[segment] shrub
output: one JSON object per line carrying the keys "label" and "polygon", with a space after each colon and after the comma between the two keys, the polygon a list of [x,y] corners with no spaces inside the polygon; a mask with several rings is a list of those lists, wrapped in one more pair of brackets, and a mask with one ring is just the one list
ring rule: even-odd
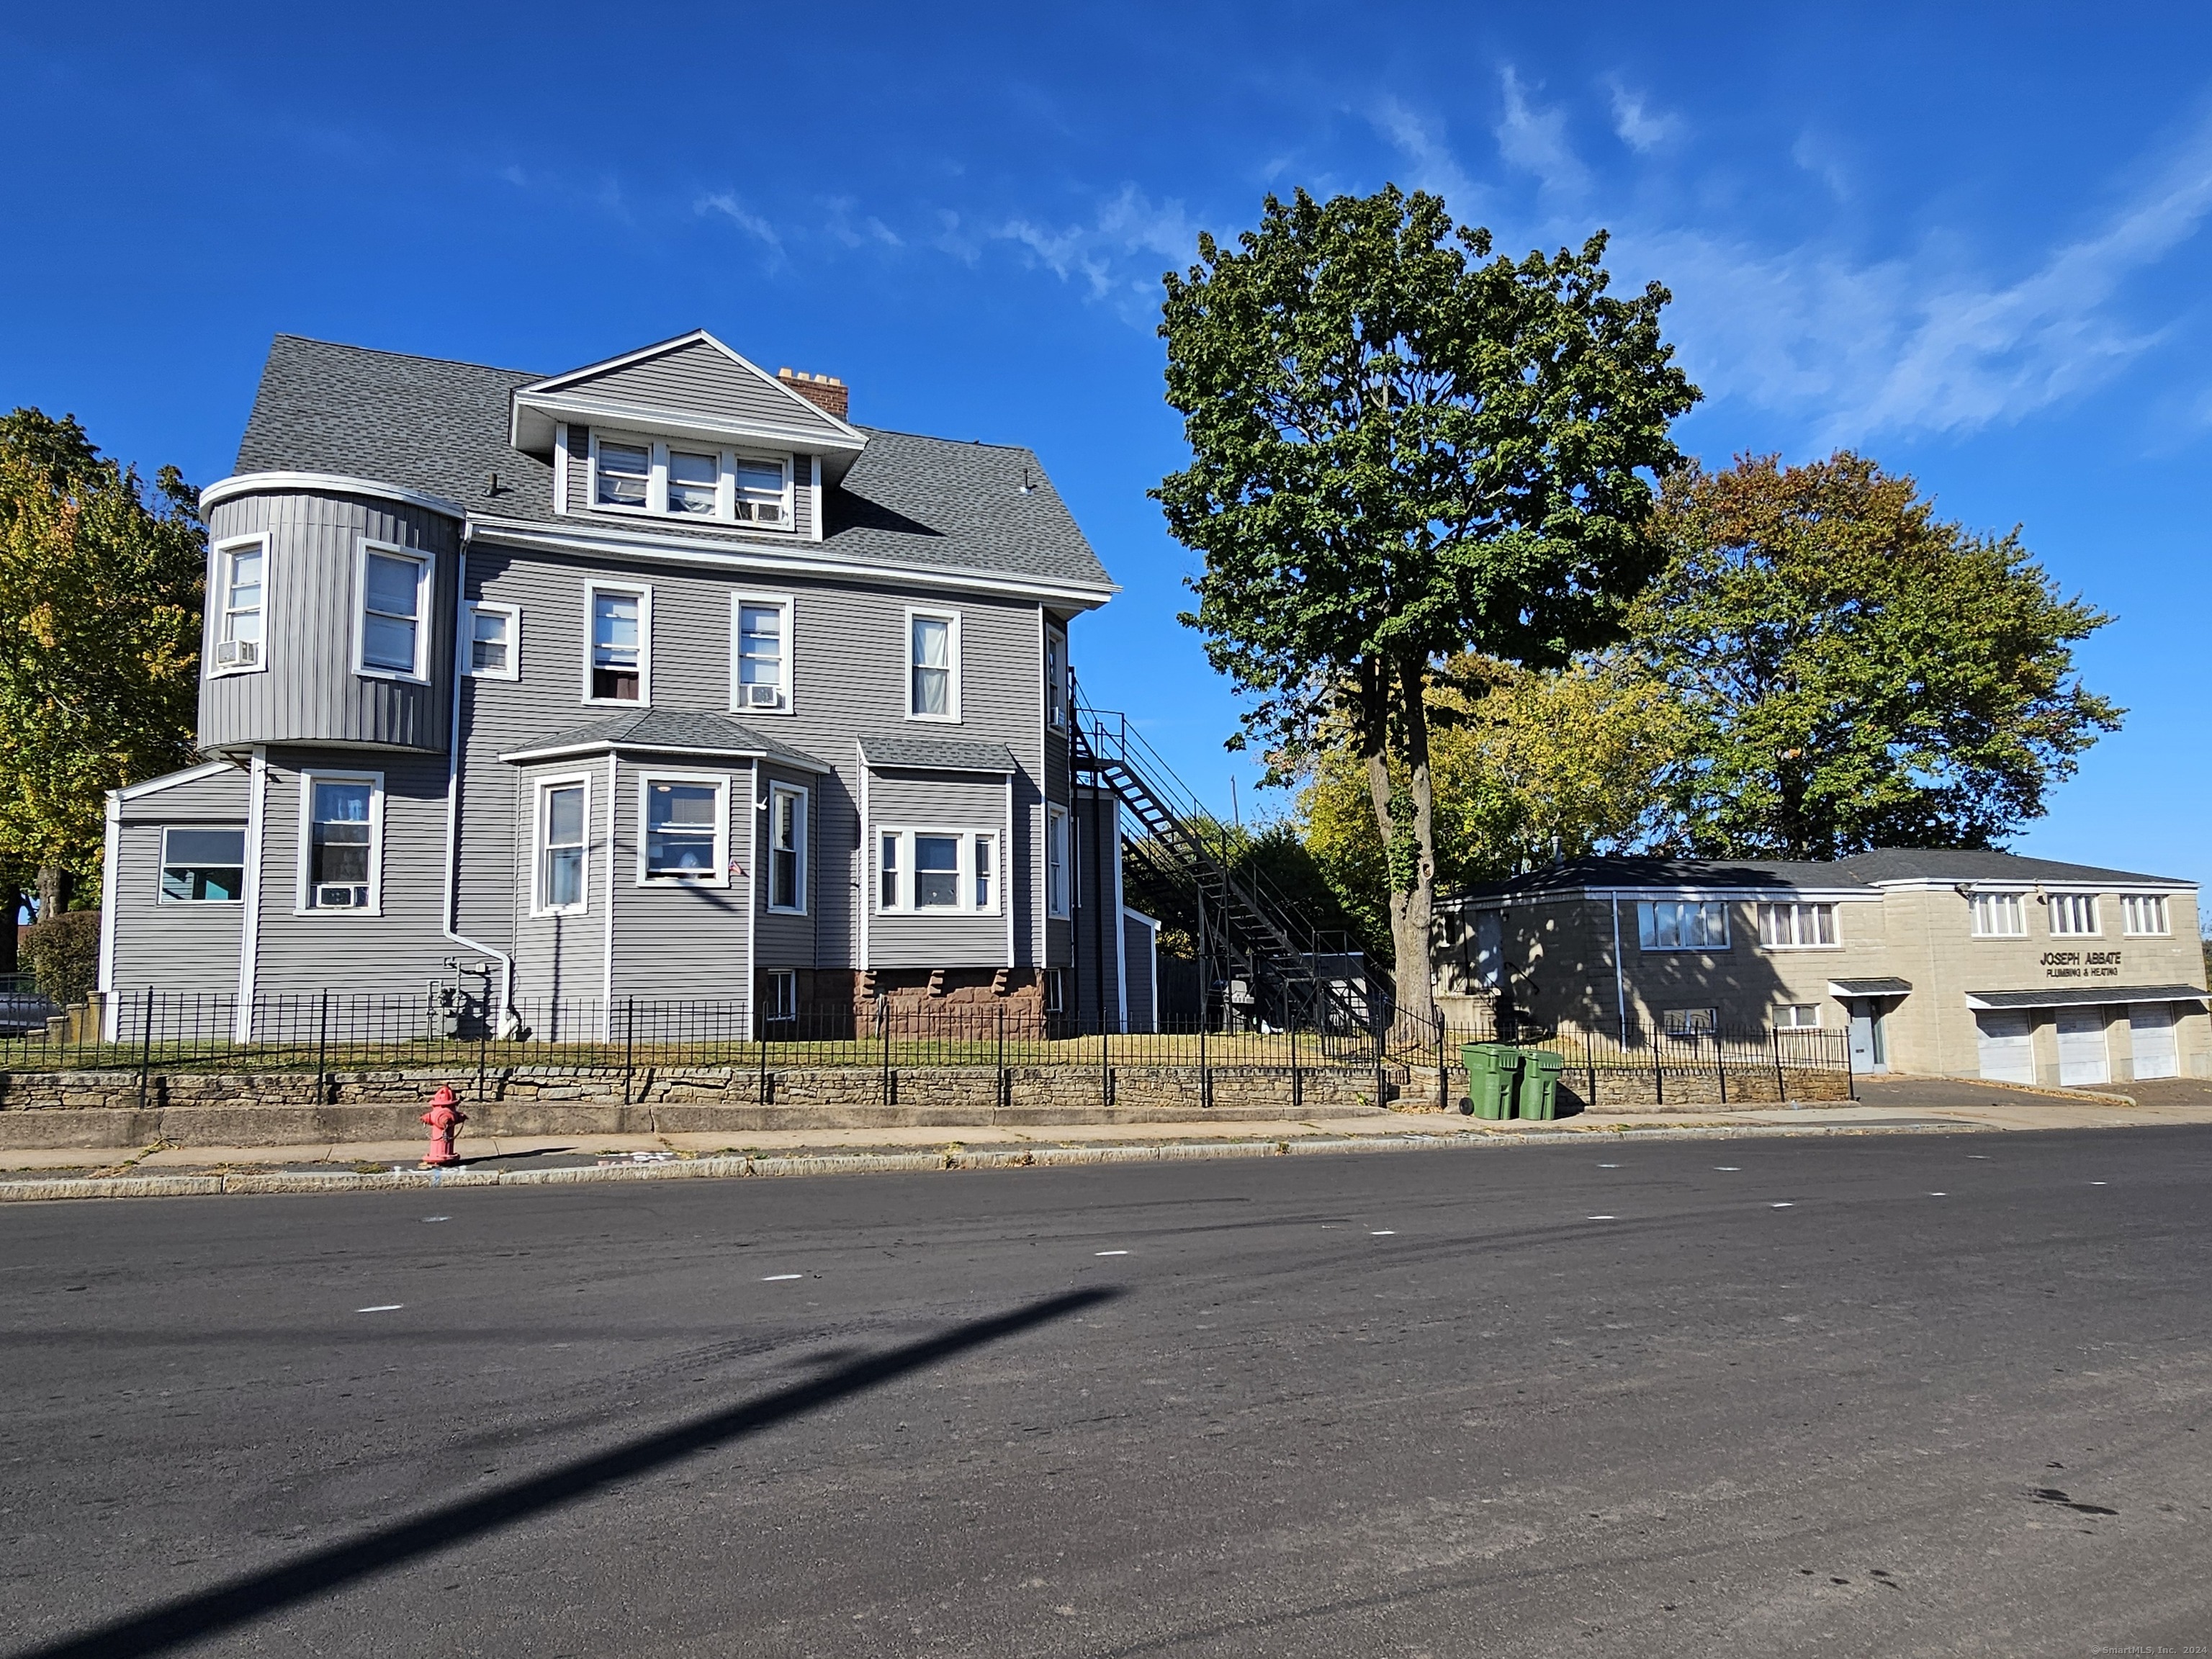
{"label": "shrub", "polygon": [[71,911],[34,923],[26,933],[23,951],[40,992],[63,1007],[85,1000],[97,983],[100,934],[100,914],[98,910]]}

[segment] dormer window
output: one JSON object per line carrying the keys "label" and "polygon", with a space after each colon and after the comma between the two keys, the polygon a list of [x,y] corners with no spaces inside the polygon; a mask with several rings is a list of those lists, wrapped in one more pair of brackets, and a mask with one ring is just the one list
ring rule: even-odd
{"label": "dormer window", "polygon": [[733,451],[696,448],[639,437],[604,436],[594,430],[589,444],[592,480],[588,499],[598,511],[788,528],[793,519],[791,458],[741,454]]}

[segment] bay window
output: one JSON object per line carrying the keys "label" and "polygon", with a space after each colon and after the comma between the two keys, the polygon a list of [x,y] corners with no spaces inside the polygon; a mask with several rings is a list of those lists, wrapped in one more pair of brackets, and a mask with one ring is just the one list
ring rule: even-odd
{"label": "bay window", "polygon": [[589,783],[586,778],[548,781],[539,788],[538,821],[538,856],[534,912],[538,914],[579,913],[587,908],[588,864]]}
{"label": "bay window", "polygon": [[888,912],[983,914],[997,910],[996,835],[938,828],[884,829],[878,836],[878,910]]}
{"label": "bay window", "polygon": [[805,909],[806,792],[798,787],[779,784],[770,787],[769,818],[769,908],[777,911],[801,915]]}
{"label": "bay window", "polygon": [[726,885],[726,779],[647,775],[641,779],[641,823],[640,882]]}

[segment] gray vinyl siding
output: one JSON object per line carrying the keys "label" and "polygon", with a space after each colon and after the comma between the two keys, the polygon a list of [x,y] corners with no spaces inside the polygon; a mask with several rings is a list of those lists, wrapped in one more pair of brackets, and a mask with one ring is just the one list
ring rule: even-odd
{"label": "gray vinyl siding", "polygon": [[1149,1032],[1157,1030],[1157,988],[1153,982],[1153,930],[1144,924],[1125,916],[1121,931],[1127,968],[1127,1030],[1133,1032]]}
{"label": "gray vinyl siding", "polygon": [[[203,748],[234,750],[257,744],[373,745],[442,752],[447,742],[458,527],[453,520],[428,510],[368,497],[290,492],[252,494],[220,502],[210,513],[209,589],[198,738]],[[358,557],[364,538],[429,553],[434,559],[427,684],[360,674],[355,671]],[[270,538],[264,572],[264,665],[257,672],[217,675],[211,668],[221,612],[217,545],[232,538],[264,532]]]}
{"label": "gray vinyl siding", "polygon": [[[162,822],[149,821],[123,823],[117,833],[117,866],[106,873],[103,903],[115,908],[115,949],[110,989],[135,993],[151,986],[163,993],[234,994],[238,982],[243,903],[164,903],[159,901]],[[167,822],[245,826],[244,791],[237,791],[234,813],[171,818]]]}
{"label": "gray vinyl siding", "polygon": [[173,785],[121,803],[119,815],[124,823],[244,823],[247,811],[249,772],[242,766],[230,766],[220,772]]}
{"label": "gray vinyl siding", "polygon": [[733,876],[721,887],[641,881],[641,782],[649,775],[680,774],[685,777],[719,780],[725,785],[729,855],[743,863],[745,846],[745,807],[753,782],[750,766],[709,763],[696,757],[623,757],[619,763],[613,836],[614,988],[616,998],[751,1001],[745,972],[750,884]]}
{"label": "gray vinyl siding", "polygon": [[[835,854],[826,860],[813,817],[819,781],[807,774],[766,765],[753,799],[766,802],[771,784],[781,783],[805,790],[808,793],[806,853],[804,867],[805,914],[796,915],[767,908],[771,888],[769,816],[764,807],[753,811],[750,820],[755,838],[748,849],[739,849],[757,895],[754,910],[757,928],[757,965],[759,969],[818,967],[816,920],[822,908],[818,896],[824,888],[842,889],[849,879],[850,860]],[[837,954],[843,954],[841,938]]]}
{"label": "gray vinyl siding", "polygon": [[832,434],[836,428],[812,405],[767,380],[704,343],[696,343],[568,385],[564,390],[602,399],[635,404],[648,410],[703,413],[734,419],[769,422],[795,430]]}
{"label": "gray vinyl siding", "polygon": [[1122,946],[1123,929],[1114,865],[1119,851],[1115,832],[1115,799],[1086,787],[1073,801],[1073,861],[1069,960],[1073,968],[1073,1006],[1088,1024],[1103,1017],[1110,1020],[1118,1006],[1118,954]]}
{"label": "gray vinyl siding", "polygon": [[[459,930],[485,943],[511,941],[514,957],[514,995],[527,1024],[550,1036],[560,1036],[567,1027],[554,1016],[555,1004],[583,1004],[594,1012],[605,994],[609,795],[606,757],[598,757],[521,768],[499,768],[512,787],[507,801],[513,842],[504,848],[489,841],[489,830],[465,829],[462,841],[465,892],[485,897],[482,922]],[[585,904],[580,912],[532,915],[536,872],[537,792],[550,781],[582,778],[586,788]],[[472,904],[464,921],[476,921],[480,913]],[[596,1021],[596,1012],[586,1012],[586,1024]],[[505,885],[512,872],[512,893]]]}
{"label": "gray vinyl siding", "polygon": [[1004,842],[1007,779],[1003,775],[880,770],[870,779],[870,834],[867,839],[870,966],[879,968],[948,968],[1006,965],[1006,924],[1003,908],[984,915],[888,912],[874,908],[878,876],[876,832],[885,828],[990,833]]}
{"label": "gray vinyl siding", "polygon": [[[445,958],[469,954],[442,934],[442,907],[447,769],[442,759],[355,751],[289,750],[269,754],[264,800],[255,990],[264,997],[326,989],[355,993],[419,993],[446,975]],[[297,909],[301,858],[302,770],[340,772],[381,771],[384,785],[380,915]]]}

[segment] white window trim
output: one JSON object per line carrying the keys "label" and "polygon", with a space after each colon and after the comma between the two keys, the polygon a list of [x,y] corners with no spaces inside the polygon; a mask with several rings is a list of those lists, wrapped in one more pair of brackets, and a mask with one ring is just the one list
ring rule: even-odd
{"label": "white window trim", "polygon": [[[2160,894],[2124,894],[2120,896],[2124,938],[2166,938],[2172,936],[2171,905],[2166,895]],[[2154,930],[2139,930],[2132,925],[2132,913],[2147,905],[2155,905],[2164,925]]]}
{"label": "white window trim", "polygon": [[[1004,906],[1004,860],[1000,846],[1002,832],[998,826],[967,827],[921,824],[879,824],[873,830],[870,844],[870,866],[874,913],[880,915],[917,917],[997,916]],[[956,877],[957,903],[918,907],[915,902],[915,847],[916,836],[939,836],[955,839],[958,849]],[[992,843],[992,904],[979,907],[974,902],[976,847],[980,837]],[[884,904],[880,867],[882,843],[886,836],[898,840],[897,902]]]}
{"label": "white window trim", "polygon": [[[595,427],[590,428],[585,500],[588,512],[619,517],[744,527],[748,531],[788,534],[795,529],[796,468],[789,453],[732,448],[709,442],[696,443]],[[672,448],[686,453],[714,455],[717,459],[716,511],[712,516],[672,513],[668,507],[668,459]],[[641,507],[601,502],[597,496],[602,438],[621,447],[645,449],[648,457],[647,501]],[[752,464],[777,465],[783,477],[779,522],[772,524],[736,516],[736,465],[740,459]]]}
{"label": "white window trim", "polygon": [[[356,555],[353,614],[353,666],[356,676],[414,684],[428,684],[428,650],[435,592],[435,555],[427,550],[364,537],[358,538]],[[417,565],[417,610],[415,636],[415,659],[412,670],[404,672],[366,663],[364,653],[367,628],[366,574],[368,559],[372,552],[412,562]]]}
{"label": "white window trim", "polygon": [[[590,774],[580,772],[539,778],[536,781],[531,842],[532,874],[529,915],[534,918],[588,914],[593,844],[593,793]],[[552,789],[580,786],[583,790],[583,872],[577,903],[557,907],[546,902],[544,895],[546,845],[547,799]]]}
{"label": "white window trim", "polygon": [[762,976],[763,981],[762,1000],[764,1005],[772,1004],[774,998],[767,990],[768,987],[781,984],[790,988],[790,1012],[779,1014],[765,1005],[761,1012],[763,1020],[778,1023],[798,1018],[798,1000],[796,994],[796,970],[791,969],[765,969]]}
{"label": "white window trim", "polygon": [[[1779,951],[1840,950],[1844,948],[1840,935],[1840,908],[1829,901],[1758,901],[1754,907],[1754,923],[1761,950]],[[1770,908],[1788,908],[1796,914],[1825,908],[1829,913],[1829,926],[1832,937],[1826,942],[1798,940],[1769,943],[1764,937],[1763,917],[1759,914]],[[1792,933],[1802,933],[1802,915],[1792,914]]]}
{"label": "white window trim", "polygon": [[[1644,900],[1638,902],[1638,927],[1639,951],[1646,953],[1716,953],[1729,951],[1733,945],[1733,918],[1727,901],[1690,898],[1679,899]],[[1717,943],[1677,945],[1646,944],[1642,941],[1645,908],[1659,904],[1704,908],[1717,905],[1722,915],[1723,939]],[[1653,931],[1656,940],[1656,930],[1655,915]]]}
{"label": "white window trim", "polygon": [[[590,706],[624,708],[647,708],[652,703],[653,592],[651,586],[592,580],[584,585],[581,702]],[[635,700],[592,696],[593,622],[597,597],[602,593],[635,597],[639,600],[638,697]]]}
{"label": "white window trim", "polygon": [[[1070,917],[1074,884],[1073,867],[1073,838],[1071,816],[1066,806],[1049,802],[1047,806],[1045,858],[1045,881],[1048,918],[1064,921]],[[1054,882],[1054,850],[1060,851],[1058,884]]]}
{"label": "white window trim", "polygon": [[[2050,937],[2060,939],[2100,939],[2104,937],[2103,924],[2104,918],[2100,896],[2095,894],[2066,893],[2053,892],[2045,896],[2046,928]],[[2069,908],[2086,901],[2091,927],[2084,929],[2061,932],[2055,924],[2062,906]]]}
{"label": "white window trim", "polygon": [[[386,793],[384,772],[320,769],[300,773],[300,802],[295,915],[326,918],[376,917],[382,915],[382,871]],[[365,907],[315,907],[311,902],[313,797],[315,784],[324,782],[366,782],[371,787],[368,901]]]}
{"label": "white window trim", "polygon": [[[2027,910],[2027,890],[1998,890],[1981,889],[1967,895],[1969,915],[1969,937],[1978,939],[2015,940],[2029,937]],[[1979,901],[1984,899],[2013,901],[2010,908],[2020,919],[2017,931],[2005,932],[1984,931],[1978,925],[1983,911]]]}
{"label": "white window trim", "polygon": [[[795,599],[792,594],[741,592],[732,594],[730,608],[729,701],[732,714],[788,716],[795,713]],[[781,704],[774,708],[752,708],[744,702],[740,678],[741,612],[744,607],[779,608],[781,613]]]}
{"label": "white window trim", "polygon": [[[763,891],[769,913],[787,915],[807,915],[811,830],[811,792],[804,787],[781,782],[771,782],[767,804],[767,823],[760,873],[764,878]],[[792,907],[775,903],[775,861],[778,850],[775,845],[775,806],[778,798],[788,796],[798,800],[797,827],[798,871],[795,889],[799,902]]]}
{"label": "white window trim", "polygon": [[208,670],[209,678],[224,678],[266,672],[270,646],[270,603],[273,568],[273,539],[268,532],[226,538],[214,546],[217,591],[210,607],[213,628],[211,648],[225,643],[231,556],[240,551],[258,545],[262,557],[262,592],[258,613],[261,623],[259,659],[251,665],[217,666],[213,648],[209,652]]}
{"label": "white window trim", "polygon": [[[481,600],[465,604],[459,671],[463,677],[519,681],[520,672],[521,611],[517,605]],[[506,671],[479,671],[473,666],[474,620],[479,613],[502,615],[507,621],[508,664]]]}
{"label": "white window trim", "polygon": [[1046,680],[1047,725],[1052,731],[1066,731],[1068,722],[1066,690],[1067,671],[1067,637],[1065,632],[1048,625],[1046,632]]}
{"label": "white window trim", "polygon": [[[900,655],[903,684],[902,702],[907,719],[934,724],[959,724],[962,719],[962,613],[956,610],[908,606],[904,612],[903,635]],[[914,625],[917,619],[941,620],[949,623],[947,642],[950,675],[947,702],[950,712],[943,715],[917,713],[914,702],[915,671]]]}
{"label": "white window trim", "polygon": [[[156,872],[156,903],[165,905],[202,906],[242,905],[244,902],[243,888],[246,863],[244,842],[246,830],[244,825],[216,824],[177,824],[160,826]],[[172,898],[167,895],[163,879],[172,862],[167,853],[167,838],[173,830],[228,830],[236,827],[241,836],[240,892],[239,897],[225,900]]]}
{"label": "white window trim", "polygon": [[[636,840],[635,885],[641,888],[728,888],[730,778],[729,775],[663,770],[637,772],[635,833]],[[717,790],[714,826],[714,856],[711,877],[704,878],[648,874],[648,804],[651,787],[655,783],[709,785]]]}

